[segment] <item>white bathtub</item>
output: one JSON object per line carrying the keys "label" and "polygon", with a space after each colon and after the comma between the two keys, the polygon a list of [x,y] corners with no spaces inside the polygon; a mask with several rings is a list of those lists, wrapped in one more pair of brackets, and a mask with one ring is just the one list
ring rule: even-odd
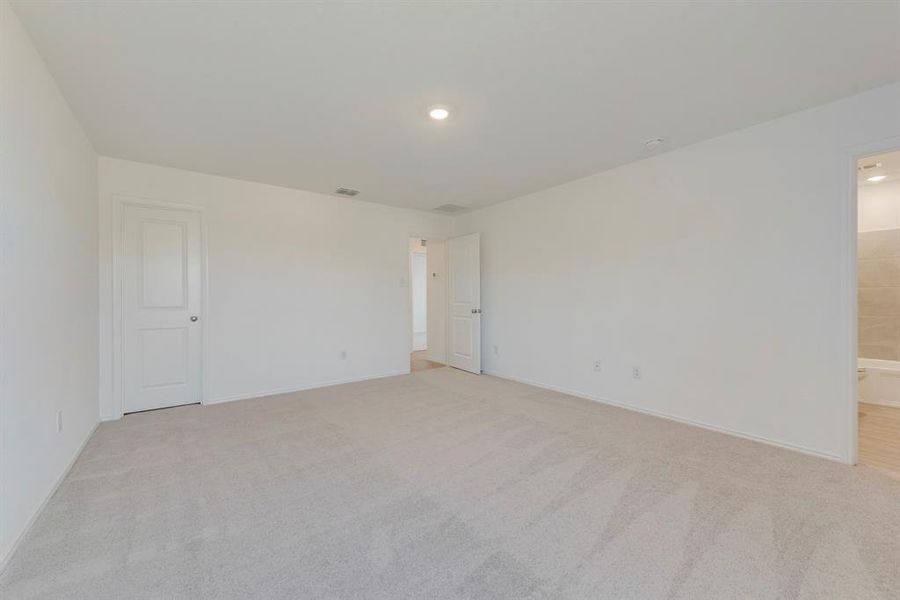
{"label": "white bathtub", "polygon": [[858,358],[859,381],[858,388],[860,402],[900,407],[900,362],[885,360]]}

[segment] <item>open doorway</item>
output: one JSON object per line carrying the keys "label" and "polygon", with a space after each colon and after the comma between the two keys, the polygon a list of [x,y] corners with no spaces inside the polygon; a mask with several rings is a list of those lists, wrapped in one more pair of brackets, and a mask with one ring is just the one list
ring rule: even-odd
{"label": "open doorway", "polygon": [[409,239],[410,339],[410,371],[417,371],[441,367],[446,363],[446,337],[445,333],[446,307],[446,287],[445,282],[446,246],[444,241],[416,237]]}
{"label": "open doorway", "polygon": [[884,471],[900,479],[900,149],[859,159],[857,165],[857,285],[858,362],[857,367],[858,391],[858,462]]}

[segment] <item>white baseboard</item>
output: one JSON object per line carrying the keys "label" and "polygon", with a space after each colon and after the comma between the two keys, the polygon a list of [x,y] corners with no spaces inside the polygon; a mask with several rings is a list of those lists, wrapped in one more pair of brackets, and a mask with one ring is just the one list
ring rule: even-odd
{"label": "white baseboard", "polygon": [[847,464],[845,458],[839,455],[828,453],[761,436],[727,428],[703,422],[629,404],[591,395],[580,391],[562,388],[493,371],[483,371],[486,374],[561,393],[661,418],[749,440],[813,456]]}
{"label": "white baseboard", "polygon": [[40,505],[31,517],[22,531],[10,547],[6,555],[0,558],[0,574],[2,574],[17,549],[59,488],[82,453],[88,442],[92,437],[100,423],[99,420],[91,429],[78,448],[62,473],[57,479],[53,486]]}
{"label": "white baseboard", "polygon": [[275,395],[297,392],[326,387],[389,377],[409,374],[411,370],[407,369],[360,377],[337,380],[332,380],[290,387],[273,389],[249,393],[226,396],[210,400],[205,400],[202,404],[207,405],[211,405],[229,402],[252,399]]}

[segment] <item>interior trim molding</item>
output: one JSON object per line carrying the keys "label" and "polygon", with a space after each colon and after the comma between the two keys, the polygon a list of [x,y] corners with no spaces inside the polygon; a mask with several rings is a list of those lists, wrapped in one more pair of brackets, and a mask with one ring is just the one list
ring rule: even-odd
{"label": "interior trim molding", "polygon": [[4,572],[10,560],[20,545],[27,536],[33,526],[61,485],[68,475],[99,426],[101,421],[97,421],[93,426],[79,446],[60,476],[58,478],[40,505],[31,517],[22,531],[10,547],[6,555],[0,558],[0,576]]}
{"label": "interior trim molding", "polygon": [[841,297],[841,336],[843,340],[840,350],[842,356],[841,361],[845,366],[841,373],[846,401],[845,414],[844,452],[841,461],[854,466],[858,461],[858,380],[856,373],[858,366],[858,258],[857,254],[858,234],[858,160],[867,156],[900,148],[900,136],[894,136],[843,149],[843,160],[846,167],[839,182],[842,201],[840,206],[842,226],[841,237],[840,293]]}
{"label": "interior trim molding", "polygon": [[484,370],[485,374],[529,385],[628,410],[729,435],[736,437],[777,447],[841,463],[845,463],[844,457],[838,454],[832,454],[801,446],[788,443],[773,439],[719,426],[663,412],[645,408],[577,391],[517,377],[491,370]]}
{"label": "interior trim molding", "polygon": [[236,401],[260,398],[268,396],[291,393],[345,384],[410,374],[409,369],[405,369],[361,377],[335,380],[331,380],[298,386],[294,386],[283,388],[279,388],[255,392],[247,394],[240,394],[225,396],[205,401],[203,405],[210,405]]}

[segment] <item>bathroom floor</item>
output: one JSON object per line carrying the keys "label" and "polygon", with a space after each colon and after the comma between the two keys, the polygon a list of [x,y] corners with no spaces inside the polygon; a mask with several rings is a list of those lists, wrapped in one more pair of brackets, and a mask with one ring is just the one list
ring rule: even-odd
{"label": "bathroom floor", "polygon": [[900,478],[900,408],[871,404],[859,403],[859,446],[858,459],[859,463],[880,469],[895,477]]}

